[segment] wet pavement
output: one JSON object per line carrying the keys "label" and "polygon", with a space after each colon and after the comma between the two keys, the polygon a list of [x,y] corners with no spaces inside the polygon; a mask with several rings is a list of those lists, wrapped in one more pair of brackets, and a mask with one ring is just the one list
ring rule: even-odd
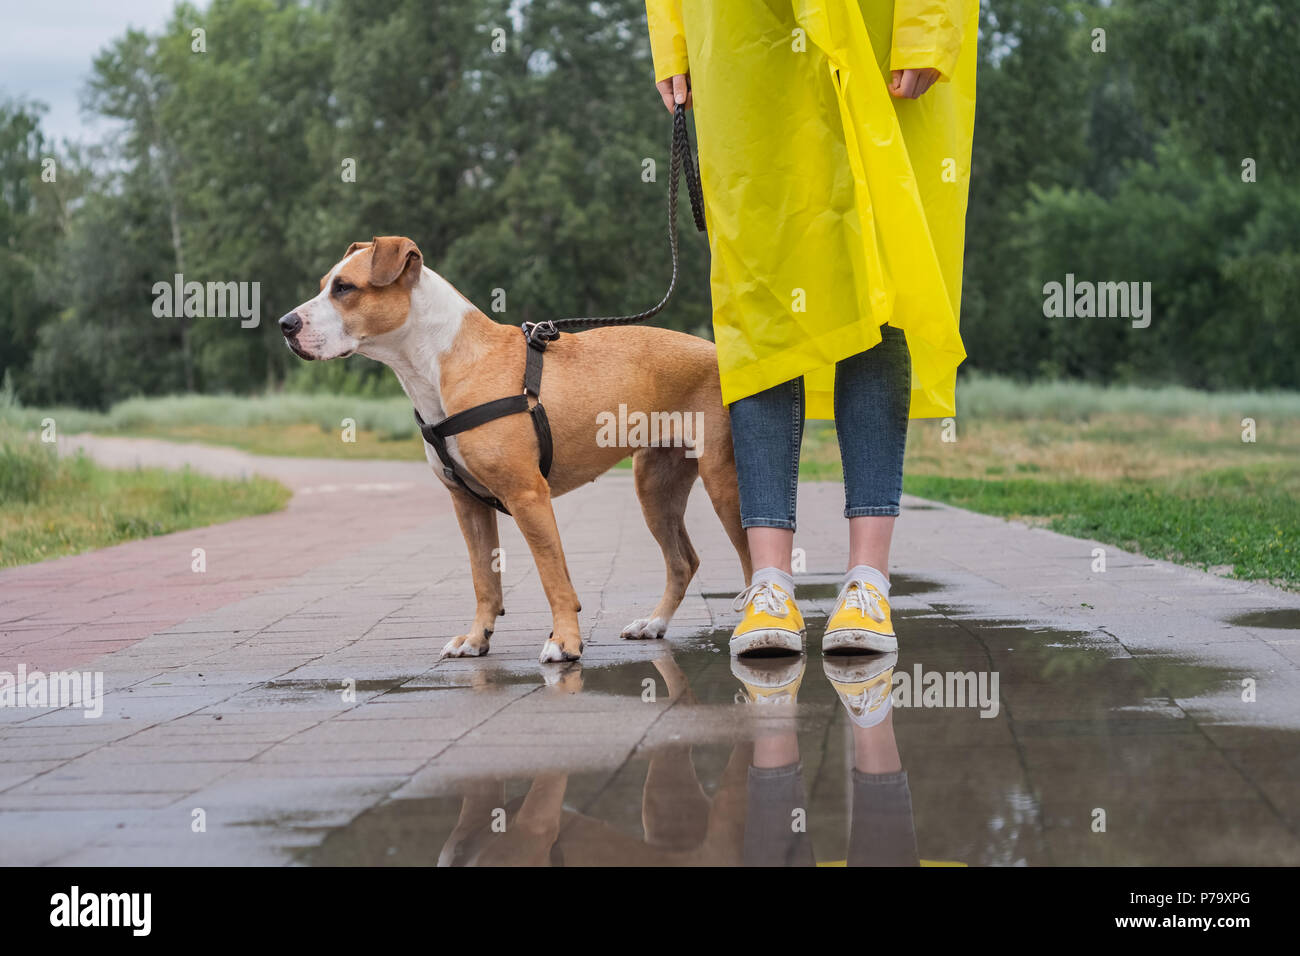
{"label": "wet pavement", "polygon": [[[1106,573],[1095,573],[1095,544],[909,499],[899,530],[893,601],[901,648],[897,657],[823,658],[818,643],[841,563],[836,485],[803,487],[799,545],[811,570],[796,577],[809,628],[808,656],[737,664],[727,653],[736,560],[700,493],[687,516],[704,565],[666,641],[620,642],[617,630],[657,598],[663,570],[625,475],[612,475],[556,503],[569,564],[583,602],[588,651],[578,664],[537,664],[548,621],[532,564],[513,525],[503,524],[508,609],[486,659],[435,661],[440,645],[467,622],[471,593],[454,519],[433,494],[411,519],[413,471],[398,464],[383,485],[277,515],[128,545],[147,567],[189,559],[193,535],[206,535],[210,565],[262,561],[248,576],[170,583],[179,595],[194,589],[192,613],[155,618],[120,608],[135,592],[118,579],[100,593],[85,583],[118,549],[0,574],[0,629],[7,667],[75,666],[104,674],[104,715],[88,720],[77,709],[0,708],[0,863],[8,864],[557,865],[1158,865],[1300,863],[1300,597],[1108,550]],[[109,601],[146,632],[96,652],[94,602]],[[318,528],[336,507],[345,515],[367,508],[340,554],[325,551]],[[63,625],[71,635],[50,664],[23,634]],[[84,601],[31,602],[44,574],[52,595],[90,589]],[[272,557],[279,573],[256,580]],[[253,532],[279,519],[275,536]]]}
{"label": "wet pavement", "polygon": [[[893,675],[999,673],[1000,700],[971,694],[963,707],[937,693],[932,702],[895,679],[887,719],[869,728],[854,723],[831,678],[872,658],[823,657],[815,648],[807,657],[738,662],[726,654],[727,628],[673,642],[651,659],[599,667],[574,665],[546,687],[525,669],[481,667],[472,684],[484,696],[531,685],[536,729],[527,735],[542,748],[547,726],[566,736],[598,724],[631,701],[654,713],[635,752],[603,761],[584,752],[538,758],[526,774],[468,773],[458,779],[426,772],[296,857],[309,865],[878,865],[1295,865],[1300,859],[1294,785],[1265,787],[1262,780],[1295,779],[1300,766],[1297,731],[1202,726],[1173,702],[1235,684],[1228,671],[1177,662],[1144,663],[1073,634],[1001,621],[957,620],[915,605],[895,615],[902,648]],[[755,702],[745,690],[749,682],[798,682],[793,706]],[[435,674],[390,690],[390,694],[465,687]],[[487,728],[464,746],[481,754],[502,736]],[[932,593],[932,583],[902,578],[899,594]],[[826,599],[807,623],[814,638],[824,624]]]}

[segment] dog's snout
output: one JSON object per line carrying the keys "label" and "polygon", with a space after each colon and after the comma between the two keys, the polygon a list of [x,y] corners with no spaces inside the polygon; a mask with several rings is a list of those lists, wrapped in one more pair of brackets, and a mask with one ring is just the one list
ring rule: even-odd
{"label": "dog's snout", "polygon": [[279,326],[284,336],[288,338],[295,336],[302,329],[302,320],[295,310],[279,318]]}

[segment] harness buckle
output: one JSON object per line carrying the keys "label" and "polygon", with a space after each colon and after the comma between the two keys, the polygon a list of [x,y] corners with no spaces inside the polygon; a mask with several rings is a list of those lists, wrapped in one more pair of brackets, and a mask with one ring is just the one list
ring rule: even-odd
{"label": "harness buckle", "polygon": [[523,322],[521,327],[527,343],[531,346],[536,342],[541,343],[540,348],[545,348],[545,343],[557,339],[561,333],[553,320],[547,320],[540,322]]}

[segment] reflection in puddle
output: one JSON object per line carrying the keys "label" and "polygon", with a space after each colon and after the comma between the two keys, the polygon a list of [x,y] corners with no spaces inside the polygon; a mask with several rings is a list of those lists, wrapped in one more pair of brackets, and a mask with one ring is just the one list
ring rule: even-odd
{"label": "reflection in puddle", "polygon": [[1229,623],[1238,626],[1274,629],[1300,630],[1300,608],[1280,608],[1242,614],[1230,619]]}
{"label": "reflection in puddle", "polygon": [[[824,659],[818,650],[822,620],[809,614],[809,655],[744,663],[728,659],[729,629],[655,645],[658,657],[550,671],[529,744],[485,734],[455,746],[477,758],[472,769],[444,753],[421,774],[434,782],[374,806],[300,855],[301,862],[318,865],[791,865],[1298,864],[1296,733],[1193,720],[1177,702],[1210,696],[1238,683],[1242,675],[1162,658],[1134,658],[1111,640],[1008,623],[943,616],[929,609],[895,611],[901,654]],[[657,709],[634,747],[613,747],[605,760],[568,760],[561,740],[593,746],[646,700]],[[474,673],[496,694],[543,682],[538,669],[482,668]],[[423,677],[418,688],[464,687],[464,669]],[[999,700],[981,707],[980,675]],[[921,581],[899,582],[915,594],[935,589]]]}

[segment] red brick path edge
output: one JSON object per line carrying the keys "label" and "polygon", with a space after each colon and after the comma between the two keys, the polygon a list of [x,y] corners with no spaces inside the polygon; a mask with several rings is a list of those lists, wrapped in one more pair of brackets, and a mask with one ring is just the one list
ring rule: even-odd
{"label": "red brick path edge", "polygon": [[[307,571],[390,538],[451,509],[450,501],[424,462],[345,461],[260,457],[229,449],[146,440],[77,436],[61,441],[61,451],[82,448],[96,460],[113,467],[189,467],[225,477],[257,473],[283,482],[296,493],[285,511],[141,540],[0,572],[0,671],[16,672],[19,664],[44,671],[73,667],[130,645],[199,613],[228,605],[296,578]],[[196,547],[205,551],[206,571],[197,574],[192,568]]]}

